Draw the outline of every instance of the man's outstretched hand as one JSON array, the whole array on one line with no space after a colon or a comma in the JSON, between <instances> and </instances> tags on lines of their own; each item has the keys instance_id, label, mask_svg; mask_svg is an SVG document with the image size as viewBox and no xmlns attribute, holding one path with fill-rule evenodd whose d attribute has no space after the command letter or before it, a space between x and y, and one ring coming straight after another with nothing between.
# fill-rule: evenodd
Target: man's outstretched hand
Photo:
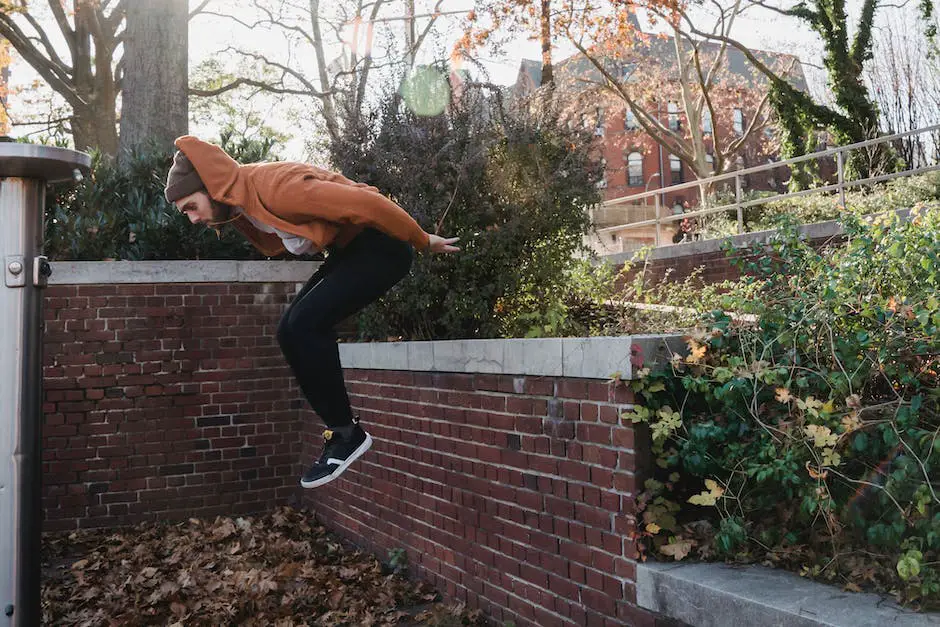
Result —
<instances>
[{"instance_id":1,"label":"man's outstretched hand","mask_svg":"<svg viewBox=\"0 0 940 627\"><path fill-rule=\"evenodd\" d=\"M429 234L429 246L428 251L436 253L451 253L459 251L460 247L452 246L460 239L456 237L452 238L444 238L434 234Z\"/></svg>"}]
</instances>

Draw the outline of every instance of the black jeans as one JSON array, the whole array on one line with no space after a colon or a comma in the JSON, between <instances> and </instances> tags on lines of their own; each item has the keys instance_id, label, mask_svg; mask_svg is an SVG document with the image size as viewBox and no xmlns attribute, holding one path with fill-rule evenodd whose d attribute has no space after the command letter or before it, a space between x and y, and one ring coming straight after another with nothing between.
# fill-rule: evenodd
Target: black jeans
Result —
<instances>
[{"instance_id":1,"label":"black jeans","mask_svg":"<svg viewBox=\"0 0 940 627\"><path fill-rule=\"evenodd\" d=\"M277 332L278 342L305 396L315 411L331 429L351 424L353 417L343 376L334 326L379 298L403 278L410 270L414 254L411 245L368 227L341 249L333 251L295 297L282 317Z\"/></svg>"}]
</instances>

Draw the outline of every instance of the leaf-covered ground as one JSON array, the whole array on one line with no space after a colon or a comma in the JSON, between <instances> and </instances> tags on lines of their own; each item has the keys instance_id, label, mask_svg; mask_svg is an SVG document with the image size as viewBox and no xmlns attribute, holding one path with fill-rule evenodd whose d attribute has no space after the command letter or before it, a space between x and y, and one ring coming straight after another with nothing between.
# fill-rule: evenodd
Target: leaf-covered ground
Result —
<instances>
[{"instance_id":1,"label":"leaf-covered ground","mask_svg":"<svg viewBox=\"0 0 940 627\"><path fill-rule=\"evenodd\" d=\"M308 513L284 507L261 517L197 519L172 524L145 524L118 530L97 530L45 535L43 542L43 574L42 599L43 624L57 627L131 625L213 626L232 625L285 627L316 626L422 625L436 626L484 624L478 613L442 603L439 594L426 583L410 580L401 574L400 555L385 565L374 556L352 548L330 534Z\"/></svg>"}]
</instances>

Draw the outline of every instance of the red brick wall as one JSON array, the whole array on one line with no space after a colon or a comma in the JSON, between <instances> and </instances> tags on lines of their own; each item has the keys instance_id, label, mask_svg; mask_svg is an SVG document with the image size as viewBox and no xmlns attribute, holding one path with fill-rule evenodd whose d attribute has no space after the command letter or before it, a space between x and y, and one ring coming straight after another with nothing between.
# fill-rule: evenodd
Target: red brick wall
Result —
<instances>
[{"instance_id":1,"label":"red brick wall","mask_svg":"<svg viewBox=\"0 0 940 627\"><path fill-rule=\"evenodd\" d=\"M46 530L110 526L154 519L264 511L298 493L301 401L276 343L275 330L280 315L294 291L294 284L175 284L51 286L46 292L44 350L43 500Z\"/></svg>"},{"instance_id":2,"label":"red brick wall","mask_svg":"<svg viewBox=\"0 0 940 627\"><path fill-rule=\"evenodd\" d=\"M392 549L405 549L411 568L449 596L480 608L497 621L514 621L518 625L652 625L655 619L635 606L635 551L626 536L638 483L637 436L633 427L619 424L619 411L631 400L626 389L612 389L603 381L560 378L358 370L346 371L352 402L375 440L372 451L334 483L304 494L304 501L331 527L384 557ZM319 426L305 422L304 458L312 458L320 451Z\"/></svg>"},{"instance_id":3,"label":"red brick wall","mask_svg":"<svg viewBox=\"0 0 940 627\"><path fill-rule=\"evenodd\" d=\"M724 250L719 250L679 256L653 259L649 262L645 270L648 281L653 282L658 282L668 275L671 281L686 279L695 269L702 268L699 279L706 284L738 279L742 274L733 264L734 259L752 257L746 249L738 249L730 258ZM817 238L810 242L814 248L819 249L828 245L837 245L845 240L842 236ZM638 264L636 268L625 276L622 281L632 280L633 276L644 266Z\"/></svg>"},{"instance_id":4,"label":"red brick wall","mask_svg":"<svg viewBox=\"0 0 940 627\"><path fill-rule=\"evenodd\" d=\"M293 284L149 284L49 287L45 304L44 503L46 530L117 526L148 520L259 512L290 501L308 505L335 531L383 557L392 549L405 549L414 574L428 579L451 599L462 600L496 620L525 625L652 625L661 623L635 605L635 552L627 536L644 444L632 426L619 425L618 414L631 399L624 389L612 390L603 380L359 370L347 371L351 398L376 442L372 451L336 482L317 490L301 491L296 483L303 467L320 453L322 425L302 402L276 344L275 326L294 289Z\"/></svg>"}]
</instances>

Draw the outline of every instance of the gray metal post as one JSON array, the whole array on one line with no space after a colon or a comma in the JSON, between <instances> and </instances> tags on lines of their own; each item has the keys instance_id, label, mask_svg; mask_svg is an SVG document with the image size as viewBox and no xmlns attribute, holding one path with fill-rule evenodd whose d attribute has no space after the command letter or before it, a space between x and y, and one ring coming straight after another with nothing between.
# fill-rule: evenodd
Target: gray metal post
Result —
<instances>
[{"instance_id":1,"label":"gray metal post","mask_svg":"<svg viewBox=\"0 0 940 627\"><path fill-rule=\"evenodd\" d=\"M837 171L837 178L839 189L841 209L846 209L844 178L844 166L843 153L840 151L836 153Z\"/></svg>"},{"instance_id":2,"label":"gray metal post","mask_svg":"<svg viewBox=\"0 0 940 627\"><path fill-rule=\"evenodd\" d=\"M31 627L40 624L40 559L42 512L41 507L42 291L52 270L42 253L45 183L70 179L90 167L90 157L83 153L57 148L5 142L0 142L0 261L4 278L0 288L0 378L0 626Z\"/></svg>"},{"instance_id":3,"label":"gray metal post","mask_svg":"<svg viewBox=\"0 0 940 627\"><path fill-rule=\"evenodd\" d=\"M655 235L655 246L658 247L661 245L662 236L661 229L661 209L660 202L658 194L655 198L654 206L656 221L655 226L656 230Z\"/></svg>"}]
</instances>

